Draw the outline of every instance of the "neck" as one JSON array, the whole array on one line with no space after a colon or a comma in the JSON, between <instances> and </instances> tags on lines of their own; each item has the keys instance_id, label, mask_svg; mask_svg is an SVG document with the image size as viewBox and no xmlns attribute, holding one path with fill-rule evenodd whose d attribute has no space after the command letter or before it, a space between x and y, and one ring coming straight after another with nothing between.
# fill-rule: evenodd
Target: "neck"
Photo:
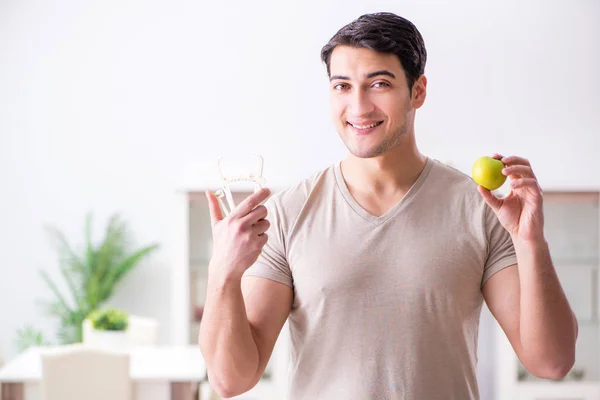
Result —
<instances>
[{"instance_id":1,"label":"neck","mask_svg":"<svg viewBox=\"0 0 600 400\"><path fill-rule=\"evenodd\" d=\"M409 140L398 145L384 154L371 158L360 158L351 154L343 161L341 165L345 181L353 190L381 195L397 193L406 193L418 178L426 163L426 157L420 153L414 141Z\"/></svg>"}]
</instances>

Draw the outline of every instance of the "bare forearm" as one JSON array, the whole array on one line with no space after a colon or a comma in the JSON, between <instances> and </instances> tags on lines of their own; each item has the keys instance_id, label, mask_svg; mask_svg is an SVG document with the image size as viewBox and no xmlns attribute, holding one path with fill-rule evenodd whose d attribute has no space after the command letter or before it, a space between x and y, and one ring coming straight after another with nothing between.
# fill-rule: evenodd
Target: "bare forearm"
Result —
<instances>
[{"instance_id":1,"label":"bare forearm","mask_svg":"<svg viewBox=\"0 0 600 400\"><path fill-rule=\"evenodd\" d=\"M520 281L520 339L523 350L532 365L542 365L541 369L546 369L563 372L572 366L575 354L575 345L577 334L577 322L558 279L551 259L547 242L527 243L529 242L514 241L518 261Z\"/></svg>"},{"instance_id":2,"label":"bare forearm","mask_svg":"<svg viewBox=\"0 0 600 400\"><path fill-rule=\"evenodd\" d=\"M212 384L221 388L223 392L228 392L232 395L239 391L244 391L251 386L259 364L259 354L246 313L241 288L241 277L230 278L211 277L209 273L206 302L200 329L199 340L201 349L207 365Z\"/></svg>"}]
</instances>

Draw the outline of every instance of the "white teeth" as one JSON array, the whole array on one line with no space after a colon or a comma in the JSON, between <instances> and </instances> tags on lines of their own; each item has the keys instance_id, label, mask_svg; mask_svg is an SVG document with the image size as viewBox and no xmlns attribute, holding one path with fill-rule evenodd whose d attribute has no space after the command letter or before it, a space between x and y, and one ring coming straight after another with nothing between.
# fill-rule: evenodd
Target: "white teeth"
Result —
<instances>
[{"instance_id":1,"label":"white teeth","mask_svg":"<svg viewBox=\"0 0 600 400\"><path fill-rule=\"evenodd\" d=\"M364 130L365 129L369 129L374 127L378 125L380 123L378 122L375 123L370 125L362 126L351 124L354 127L358 129Z\"/></svg>"}]
</instances>

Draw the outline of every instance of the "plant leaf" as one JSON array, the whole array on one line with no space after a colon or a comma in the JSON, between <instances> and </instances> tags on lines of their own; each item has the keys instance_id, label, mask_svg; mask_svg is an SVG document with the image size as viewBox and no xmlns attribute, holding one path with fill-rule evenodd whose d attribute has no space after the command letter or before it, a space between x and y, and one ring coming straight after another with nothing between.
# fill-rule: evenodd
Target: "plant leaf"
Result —
<instances>
[{"instance_id":1,"label":"plant leaf","mask_svg":"<svg viewBox=\"0 0 600 400\"><path fill-rule=\"evenodd\" d=\"M112 295L118 284L134 267L138 265L140 261L158 248L158 244L151 244L136 251L132 254L128 256L122 261L118 265L114 265L110 270L110 274L106 277L105 284L102 291L103 301L109 299Z\"/></svg>"},{"instance_id":2,"label":"plant leaf","mask_svg":"<svg viewBox=\"0 0 600 400\"><path fill-rule=\"evenodd\" d=\"M46 231L51 241L59 254L59 259L61 263L70 266L72 270L85 276L89 275L85 264L81 258L76 255L63 233L56 228L52 227L46 227Z\"/></svg>"},{"instance_id":3,"label":"plant leaf","mask_svg":"<svg viewBox=\"0 0 600 400\"><path fill-rule=\"evenodd\" d=\"M35 329L32 325L27 324L23 327L18 329L16 333L16 343L17 349L19 353L23 351L32 346L42 346L49 345L43 334L40 330Z\"/></svg>"},{"instance_id":4,"label":"plant leaf","mask_svg":"<svg viewBox=\"0 0 600 400\"><path fill-rule=\"evenodd\" d=\"M59 253L59 267L64 278L71 292L74 302L81 307L85 305L85 299L83 293L83 287L89 273L81 258L76 255L63 234L57 228L47 227L46 230Z\"/></svg>"},{"instance_id":5,"label":"plant leaf","mask_svg":"<svg viewBox=\"0 0 600 400\"><path fill-rule=\"evenodd\" d=\"M82 293L82 289L78 286L81 284L81 276L79 279L75 276L73 276L74 272L70 269L64 265L60 265L60 269L65 280L69 288L74 301L79 308L86 308L85 300Z\"/></svg>"},{"instance_id":6,"label":"plant leaf","mask_svg":"<svg viewBox=\"0 0 600 400\"><path fill-rule=\"evenodd\" d=\"M125 253L126 237L125 226L118 214L114 214L110 219L107 226L105 236L97 249L96 254L92 277L88 283L88 289L92 302L95 306L99 306L106 298L103 292L107 278L110 273L111 268L122 258Z\"/></svg>"},{"instance_id":7,"label":"plant leaf","mask_svg":"<svg viewBox=\"0 0 600 400\"><path fill-rule=\"evenodd\" d=\"M65 309L70 312L72 312L72 311L69 305L63 296L58 289L56 285L50 278L46 272L42 270L41 273L42 278L46 283L54 294L56 296L57 300L61 305Z\"/></svg>"},{"instance_id":8,"label":"plant leaf","mask_svg":"<svg viewBox=\"0 0 600 400\"><path fill-rule=\"evenodd\" d=\"M47 314L55 316L62 320L63 319L68 319L71 311L66 307L59 301L54 301L52 302L43 302L42 307Z\"/></svg>"},{"instance_id":9,"label":"plant leaf","mask_svg":"<svg viewBox=\"0 0 600 400\"><path fill-rule=\"evenodd\" d=\"M93 217L91 212L86 215L85 230L86 245L85 256L85 261L86 277L85 282L87 283L92 275L94 267L96 255L96 250L94 245L92 236L93 226Z\"/></svg>"}]
</instances>

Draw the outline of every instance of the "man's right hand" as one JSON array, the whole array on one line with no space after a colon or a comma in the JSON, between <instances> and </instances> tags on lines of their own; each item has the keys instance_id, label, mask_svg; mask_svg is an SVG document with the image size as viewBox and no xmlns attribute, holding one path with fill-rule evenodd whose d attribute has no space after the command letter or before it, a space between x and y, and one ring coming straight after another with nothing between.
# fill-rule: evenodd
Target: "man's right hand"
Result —
<instances>
[{"instance_id":1,"label":"man's right hand","mask_svg":"<svg viewBox=\"0 0 600 400\"><path fill-rule=\"evenodd\" d=\"M256 261L268 239L266 232L270 225L267 219L267 208L260 204L269 197L270 191L266 189L262 189L247 198L234 209L229 216L224 218L217 198L212 192L207 191L206 195L209 205L213 239L213 253L210 263L209 270L225 278L240 278L247 269Z\"/></svg>"}]
</instances>

